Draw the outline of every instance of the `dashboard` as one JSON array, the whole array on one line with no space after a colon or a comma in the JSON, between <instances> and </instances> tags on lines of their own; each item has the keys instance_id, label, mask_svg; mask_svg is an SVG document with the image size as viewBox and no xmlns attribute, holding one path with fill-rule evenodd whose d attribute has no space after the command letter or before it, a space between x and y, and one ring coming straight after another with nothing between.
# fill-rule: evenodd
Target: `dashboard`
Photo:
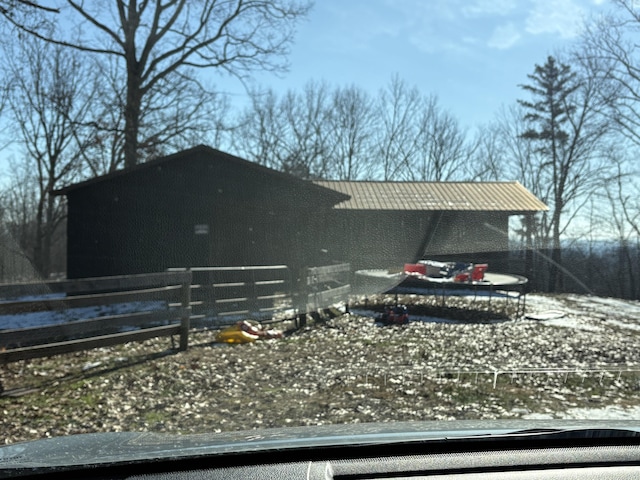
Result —
<instances>
[{"instance_id":1,"label":"dashboard","mask_svg":"<svg viewBox=\"0 0 640 480\"><path fill-rule=\"evenodd\" d=\"M382 479L462 479L466 480L495 479L611 479L640 478L640 438L635 432L616 437L593 431L579 435L526 434L513 437L443 438L437 441L422 442L418 441L307 447L296 449L287 448L217 455L198 455L186 458L161 458L93 465L89 463L71 468L58 467L47 471L23 470L0 470L0 478L85 478L138 480L271 479L365 480Z\"/></svg>"}]
</instances>

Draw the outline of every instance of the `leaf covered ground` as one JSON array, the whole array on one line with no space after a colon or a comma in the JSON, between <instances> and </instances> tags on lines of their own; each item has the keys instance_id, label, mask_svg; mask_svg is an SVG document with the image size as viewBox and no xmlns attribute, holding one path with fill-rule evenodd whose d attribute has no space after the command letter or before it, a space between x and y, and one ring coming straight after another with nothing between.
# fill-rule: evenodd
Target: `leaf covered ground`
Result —
<instances>
[{"instance_id":1,"label":"leaf covered ground","mask_svg":"<svg viewBox=\"0 0 640 480\"><path fill-rule=\"evenodd\" d=\"M409 305L412 320L408 325L383 327L375 323L372 303L356 305L351 314L343 314L300 330L280 339L240 345L216 344L214 330L193 332L188 352L176 352L167 338L0 366L5 391L0 398L0 428L3 444L61 435L108 431L149 431L183 433L212 432L286 426L337 423L457 419L519 418L534 415L557 416L569 410L609 406L625 411L640 404L639 306L632 302L574 296L554 297L530 296L527 311L557 310L565 312L562 318L548 321L513 319L474 303L473 309L461 299L447 308L466 314L447 321L442 319L442 310L430 298L415 295L399 298ZM377 307L391 300L380 298Z\"/></svg>"}]
</instances>

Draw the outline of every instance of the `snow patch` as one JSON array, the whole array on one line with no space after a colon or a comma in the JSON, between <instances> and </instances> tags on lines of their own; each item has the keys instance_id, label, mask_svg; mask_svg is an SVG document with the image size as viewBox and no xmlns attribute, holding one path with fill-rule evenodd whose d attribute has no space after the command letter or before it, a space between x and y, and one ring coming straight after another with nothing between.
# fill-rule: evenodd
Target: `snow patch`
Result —
<instances>
[{"instance_id":1,"label":"snow patch","mask_svg":"<svg viewBox=\"0 0 640 480\"><path fill-rule=\"evenodd\" d=\"M596 332L602 332L605 328L591 324L587 321L575 318L561 318L557 319L545 320L539 322L549 326L566 328L585 331Z\"/></svg>"},{"instance_id":2,"label":"snow patch","mask_svg":"<svg viewBox=\"0 0 640 480\"><path fill-rule=\"evenodd\" d=\"M523 415L521 418L534 420L539 419L558 419L581 420L640 420L640 406L625 408L618 406L609 405L601 408L573 408L564 412L548 413L532 413Z\"/></svg>"},{"instance_id":3,"label":"snow patch","mask_svg":"<svg viewBox=\"0 0 640 480\"><path fill-rule=\"evenodd\" d=\"M131 302L102 306L78 308L73 308L60 311L28 312L30 313L6 315L0 315L0 331L7 329L17 329L64 323L80 320L92 319L106 316L117 315L165 309L167 308L166 302L160 301L146 301L142 302ZM25 300L21 297L20 301Z\"/></svg>"}]
</instances>

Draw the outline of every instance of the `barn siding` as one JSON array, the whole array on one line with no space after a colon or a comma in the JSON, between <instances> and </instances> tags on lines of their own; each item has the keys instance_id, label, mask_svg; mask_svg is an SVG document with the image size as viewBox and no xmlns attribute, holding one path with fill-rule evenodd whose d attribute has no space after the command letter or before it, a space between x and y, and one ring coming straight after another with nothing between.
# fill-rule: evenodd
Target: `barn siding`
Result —
<instances>
[{"instance_id":1,"label":"barn siding","mask_svg":"<svg viewBox=\"0 0 640 480\"><path fill-rule=\"evenodd\" d=\"M323 260L321 252L323 222L332 205L344 197L323 188L241 161L219 161L210 149L202 149L175 161L162 163L68 190L69 217L68 230L68 274L70 278L160 271L170 267L287 264L296 270ZM196 236L195 225L208 225L208 233Z\"/></svg>"},{"instance_id":2,"label":"barn siding","mask_svg":"<svg viewBox=\"0 0 640 480\"><path fill-rule=\"evenodd\" d=\"M508 251L508 215L491 212L445 212L436 226L430 241L425 249L425 255L462 255L467 254L471 255L482 252L503 251Z\"/></svg>"},{"instance_id":3,"label":"barn siding","mask_svg":"<svg viewBox=\"0 0 640 480\"><path fill-rule=\"evenodd\" d=\"M354 210L334 210L331 222L334 240L332 247L335 256L352 263L355 269L379 268L388 269L401 268L404 263L417 261L422 258L442 258L457 259L466 258L470 261L480 262L492 257L494 264L497 257L491 252L502 252L497 255L502 257L508 250L508 237L502 233L508 231L508 213L482 212L433 212Z\"/></svg>"}]
</instances>

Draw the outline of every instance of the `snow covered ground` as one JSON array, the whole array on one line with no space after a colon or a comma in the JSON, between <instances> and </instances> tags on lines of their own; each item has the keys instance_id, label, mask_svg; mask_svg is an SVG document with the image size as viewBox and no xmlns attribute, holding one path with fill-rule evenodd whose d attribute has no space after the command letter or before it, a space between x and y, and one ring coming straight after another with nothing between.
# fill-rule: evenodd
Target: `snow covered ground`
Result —
<instances>
[{"instance_id":1,"label":"snow covered ground","mask_svg":"<svg viewBox=\"0 0 640 480\"><path fill-rule=\"evenodd\" d=\"M640 331L640 302L625 300L592 296L573 295L561 296L552 296L529 294L527 298L527 314L541 314L548 311L561 312L564 316L554 319L544 320L543 323L553 326L597 332L603 332L609 327L617 327L629 330Z\"/></svg>"},{"instance_id":2,"label":"snow covered ground","mask_svg":"<svg viewBox=\"0 0 640 480\"><path fill-rule=\"evenodd\" d=\"M554 297L539 295L529 295L527 299L528 311L539 313L546 311L554 311L563 312L564 316L556 319L544 320L544 324L555 327L580 330L605 334L609 328L615 327L636 332L640 330L640 302L609 298L605 298L593 296L569 295L565 297ZM565 411L552 414L531 413L522 417L528 419L543 419L547 418L604 420L617 419L640 419L640 406L624 407L613 405L608 405L600 408L571 408Z\"/></svg>"},{"instance_id":3,"label":"snow covered ground","mask_svg":"<svg viewBox=\"0 0 640 480\"><path fill-rule=\"evenodd\" d=\"M619 406L611 405L600 408L571 408L566 411L552 414L546 413L532 413L523 415L521 418L534 420L543 419L596 420L640 420L640 407L636 406L624 408Z\"/></svg>"},{"instance_id":4,"label":"snow covered ground","mask_svg":"<svg viewBox=\"0 0 640 480\"><path fill-rule=\"evenodd\" d=\"M46 325L58 324L101 317L162 309L166 308L166 303L161 301L147 301L143 302L130 302L111 305L80 308L76 308L54 311L35 312L7 315L0 315L0 330L28 328ZM35 297L25 298L20 298L20 301L27 301L34 300ZM63 298L63 295L53 295L47 298ZM43 297L38 297L38 299L43 299Z\"/></svg>"}]
</instances>

